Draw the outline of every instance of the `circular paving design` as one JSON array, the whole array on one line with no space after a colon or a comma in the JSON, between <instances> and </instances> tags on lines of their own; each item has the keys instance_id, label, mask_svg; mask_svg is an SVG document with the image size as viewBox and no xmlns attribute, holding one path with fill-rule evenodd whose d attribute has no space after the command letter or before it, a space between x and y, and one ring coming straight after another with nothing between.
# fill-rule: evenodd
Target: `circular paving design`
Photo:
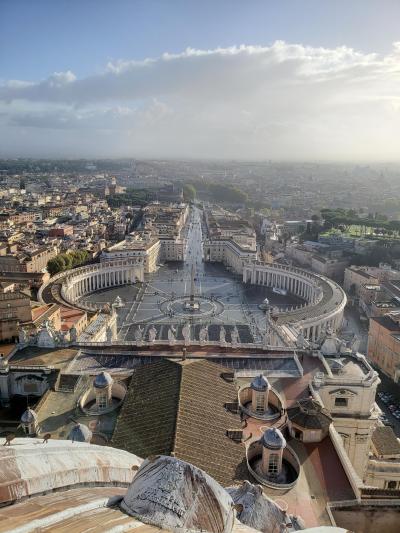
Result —
<instances>
[{"instance_id":1,"label":"circular paving design","mask_svg":"<svg viewBox=\"0 0 400 533\"><path fill-rule=\"evenodd\" d=\"M188 309L190 302L190 296L185 296L181 297L178 297L165 301L160 304L160 309L166 316L173 317L185 318L189 319L202 318L210 316L216 316L222 313L224 309L223 305L219 300L198 296L195 297L195 301L198 305L198 309Z\"/></svg>"}]
</instances>

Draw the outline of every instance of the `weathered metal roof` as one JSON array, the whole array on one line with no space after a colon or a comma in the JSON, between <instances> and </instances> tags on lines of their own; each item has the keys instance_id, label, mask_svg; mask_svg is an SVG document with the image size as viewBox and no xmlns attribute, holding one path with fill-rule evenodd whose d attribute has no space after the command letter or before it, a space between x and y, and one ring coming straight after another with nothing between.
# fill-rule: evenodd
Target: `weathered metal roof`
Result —
<instances>
[{"instance_id":1,"label":"weathered metal roof","mask_svg":"<svg viewBox=\"0 0 400 533\"><path fill-rule=\"evenodd\" d=\"M121 511L119 504L125 490L117 487L86 487L50 493L46 495L33 497L15 505L0 508L0 533L35 533L39 531L43 533L102 533L106 532L131 533L158 533L162 530L156 526L145 524ZM255 531L236 520L232 533L255 533Z\"/></svg>"},{"instance_id":2,"label":"weathered metal roof","mask_svg":"<svg viewBox=\"0 0 400 533\"><path fill-rule=\"evenodd\" d=\"M281 449L286 447L286 440L283 436L282 432L278 429L274 428L268 428L264 433L262 437L262 441L263 445L267 448L274 449Z\"/></svg>"},{"instance_id":3,"label":"weathered metal roof","mask_svg":"<svg viewBox=\"0 0 400 533\"><path fill-rule=\"evenodd\" d=\"M94 380L93 385L96 388L104 388L109 386L113 384L113 379L109 373L104 371L96 375Z\"/></svg>"},{"instance_id":4,"label":"weathered metal roof","mask_svg":"<svg viewBox=\"0 0 400 533\"><path fill-rule=\"evenodd\" d=\"M266 377L262 374L261 374L257 376L256 376L251 383L250 387L254 390L261 392L263 392L270 388L269 383Z\"/></svg>"},{"instance_id":5,"label":"weathered metal roof","mask_svg":"<svg viewBox=\"0 0 400 533\"><path fill-rule=\"evenodd\" d=\"M21 419L21 423L26 424L31 424L36 421L38 417L35 411L28 407L26 411L22 414Z\"/></svg>"},{"instance_id":6,"label":"weathered metal roof","mask_svg":"<svg viewBox=\"0 0 400 533\"><path fill-rule=\"evenodd\" d=\"M134 473L132 466L141 464L142 460L134 455L122 450L85 443L57 440L50 440L46 443L36 438L17 438L12 440L10 446L3 446L5 439L0 439L0 505L17 501L25 497L46 492L51 490L88 484L99 483L106 485L126 486L132 481Z\"/></svg>"}]
</instances>

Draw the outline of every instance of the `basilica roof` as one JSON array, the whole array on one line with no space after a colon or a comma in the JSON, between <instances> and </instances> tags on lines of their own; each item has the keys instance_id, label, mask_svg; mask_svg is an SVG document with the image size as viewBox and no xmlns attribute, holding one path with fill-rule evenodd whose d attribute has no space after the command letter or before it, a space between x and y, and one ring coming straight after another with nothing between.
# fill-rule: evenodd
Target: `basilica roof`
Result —
<instances>
[{"instance_id":1,"label":"basilica roof","mask_svg":"<svg viewBox=\"0 0 400 533\"><path fill-rule=\"evenodd\" d=\"M16 438L11 441L11 446L3 446L5 440L0 438L0 505L10 503L19 499L48 491L81 484L97 484L123 486L131 482L133 476L132 465L140 465L141 459L125 451L92 444L62 440L50 440L45 444L42 439L34 438Z\"/></svg>"},{"instance_id":2,"label":"basilica roof","mask_svg":"<svg viewBox=\"0 0 400 533\"><path fill-rule=\"evenodd\" d=\"M235 385L224 380L220 374L230 371L212 362L203 360L170 361L165 359L136 369L134 373L117 422L112 441L114 445L143 457L160 454L168 455L172 454L201 468L225 486L230 485L234 480L247 478L244 446L231 440L226 434L227 430L242 428L240 417L224 408L226 403L233 402L237 399L237 391Z\"/></svg>"}]
</instances>

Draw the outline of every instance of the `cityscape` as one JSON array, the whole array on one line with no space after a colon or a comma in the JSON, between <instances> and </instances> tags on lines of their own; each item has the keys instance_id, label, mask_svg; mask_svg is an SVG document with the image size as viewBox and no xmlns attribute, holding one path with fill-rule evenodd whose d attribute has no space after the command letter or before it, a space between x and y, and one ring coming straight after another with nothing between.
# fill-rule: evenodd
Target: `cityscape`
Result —
<instances>
[{"instance_id":1,"label":"cityscape","mask_svg":"<svg viewBox=\"0 0 400 533\"><path fill-rule=\"evenodd\" d=\"M372 533L378 528L397 533L400 507L400 180L398 101L399 44L395 39L400 6L388 0L384 17L373 0L349 2L349 21L337 21L343 9L312 1L311 20L303 20L305 2L220 2L134 2L38 2L36 11L28 1L3 2L0 15L28 30L19 47L8 42L0 93L0 218L0 532L130 532L287 533L296 531ZM386 39L353 31L357 16L370 26L386 23ZM119 35L99 37L97 24L119 23ZM62 20L51 52L53 28L39 35L29 29L33 20L39 30ZM69 41L69 23L76 29L76 42ZM12 28L0 23L6 42ZM289 13L301 22L296 33ZM31 62L41 57L36 73ZM314 24L327 28L323 37ZM227 16L223 31L218 17Z\"/></svg>"}]
</instances>

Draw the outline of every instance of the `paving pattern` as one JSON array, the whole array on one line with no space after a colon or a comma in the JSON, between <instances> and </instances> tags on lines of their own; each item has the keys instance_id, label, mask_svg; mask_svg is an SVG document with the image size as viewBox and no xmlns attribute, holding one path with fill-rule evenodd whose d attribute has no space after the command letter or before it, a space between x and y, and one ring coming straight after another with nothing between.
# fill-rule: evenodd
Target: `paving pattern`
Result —
<instances>
[{"instance_id":1,"label":"paving pattern","mask_svg":"<svg viewBox=\"0 0 400 533\"><path fill-rule=\"evenodd\" d=\"M191 339L197 338L201 325L208 325L209 340L218 340L221 325L225 327L227 333L226 340L230 342L230 332L234 325L238 327L240 343L259 341L265 328L265 316L258 306L265 298L269 299L272 305L285 308L298 303L298 299L289 295L285 296L277 295L265 287L243 285L240 278L227 271L221 264L203 263L203 232L201 220L201 211L197 208L193 208L187 230L188 242L185 261L178 263L169 263L162 266L155 273L148 275L136 302L137 286L124 286L97 292L87 297L86 300L104 303L112 303L118 295L126 305L118 310L119 339L127 341L135 339L135 333L139 324L143 330L145 339L148 339L148 329L155 324L159 339L167 340L170 324L177 328L176 339L182 339L182 327L188 321L191 325ZM200 301L200 311L196 313L182 311L182 300L190 296L193 266L195 281L195 293Z\"/></svg>"}]
</instances>

